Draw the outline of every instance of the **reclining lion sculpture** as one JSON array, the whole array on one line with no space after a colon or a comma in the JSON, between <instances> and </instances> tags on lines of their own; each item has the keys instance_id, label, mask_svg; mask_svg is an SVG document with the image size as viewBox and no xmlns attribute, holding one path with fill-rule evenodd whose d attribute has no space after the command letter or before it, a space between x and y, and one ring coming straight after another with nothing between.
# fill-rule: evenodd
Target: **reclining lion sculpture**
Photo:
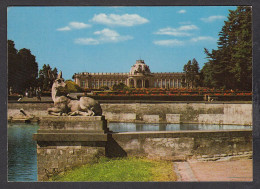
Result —
<instances>
[{"instance_id":1,"label":"reclining lion sculpture","mask_svg":"<svg viewBox=\"0 0 260 189\"><path fill-rule=\"evenodd\" d=\"M62 72L60 72L57 77L52 86L52 98L54 103L54 107L52 108L48 108L48 114L53 115L59 116L64 115L77 116L75 115L86 116L101 116L102 114L102 110L100 105L97 101L92 98L88 97L82 97L78 100L72 99L67 96L61 95L63 96L58 96L58 91L60 88L64 88L66 87L66 83L65 83L63 78L62 77Z\"/></svg>"}]
</instances>

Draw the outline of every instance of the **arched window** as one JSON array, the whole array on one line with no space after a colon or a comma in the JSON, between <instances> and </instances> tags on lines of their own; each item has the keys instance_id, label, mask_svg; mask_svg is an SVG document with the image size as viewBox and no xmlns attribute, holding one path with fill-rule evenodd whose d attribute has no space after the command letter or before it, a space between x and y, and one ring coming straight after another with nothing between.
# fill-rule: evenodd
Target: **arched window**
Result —
<instances>
[{"instance_id":1,"label":"arched window","mask_svg":"<svg viewBox=\"0 0 260 189\"><path fill-rule=\"evenodd\" d=\"M142 88L142 80L137 80L137 88Z\"/></svg>"}]
</instances>

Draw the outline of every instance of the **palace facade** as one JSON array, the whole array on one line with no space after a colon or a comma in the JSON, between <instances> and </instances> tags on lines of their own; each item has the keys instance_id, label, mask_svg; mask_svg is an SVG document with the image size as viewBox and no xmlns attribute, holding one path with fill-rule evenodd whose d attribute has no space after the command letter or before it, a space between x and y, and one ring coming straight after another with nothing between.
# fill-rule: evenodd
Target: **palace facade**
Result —
<instances>
[{"instance_id":1,"label":"palace facade","mask_svg":"<svg viewBox=\"0 0 260 189\"><path fill-rule=\"evenodd\" d=\"M73 78L76 84L83 88L94 89L98 89L105 86L111 87L115 84L123 83L129 87L140 88L180 88L182 87L181 83L184 73L176 73L172 72L160 73L151 73L149 66L145 64L144 60L137 60L135 64L131 68L129 73L91 73L85 72L74 74Z\"/></svg>"}]
</instances>

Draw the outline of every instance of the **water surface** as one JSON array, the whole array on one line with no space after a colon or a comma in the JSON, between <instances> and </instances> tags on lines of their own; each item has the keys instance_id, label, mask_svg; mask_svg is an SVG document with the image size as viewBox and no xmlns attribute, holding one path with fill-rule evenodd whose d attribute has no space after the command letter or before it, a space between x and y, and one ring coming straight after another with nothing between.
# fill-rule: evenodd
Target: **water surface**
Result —
<instances>
[{"instance_id":1,"label":"water surface","mask_svg":"<svg viewBox=\"0 0 260 189\"><path fill-rule=\"evenodd\" d=\"M150 124L144 123L146 124L138 123L109 123L108 128L109 126L109 129L115 132L132 132L151 131L170 131L199 130L225 130L244 129L252 129L252 126L231 125L220 125L200 124Z\"/></svg>"},{"instance_id":2,"label":"water surface","mask_svg":"<svg viewBox=\"0 0 260 189\"><path fill-rule=\"evenodd\" d=\"M36 145L36 141L32 141L32 136L37 130L39 128L37 124L24 124L18 123L20 124L8 124L8 181L37 181L37 162Z\"/></svg>"},{"instance_id":3,"label":"water surface","mask_svg":"<svg viewBox=\"0 0 260 189\"><path fill-rule=\"evenodd\" d=\"M21 182L33 181L37 181L37 163L36 142L32 140L32 135L37 132L38 127L39 128L38 124L23 124L9 124L8 127L8 181L17 181ZM152 131L168 131L191 130L219 130L242 129L252 129L252 126L246 126L224 125L214 125L192 124L148 124L126 123L109 123L108 125L109 129L115 132L129 132Z\"/></svg>"}]
</instances>

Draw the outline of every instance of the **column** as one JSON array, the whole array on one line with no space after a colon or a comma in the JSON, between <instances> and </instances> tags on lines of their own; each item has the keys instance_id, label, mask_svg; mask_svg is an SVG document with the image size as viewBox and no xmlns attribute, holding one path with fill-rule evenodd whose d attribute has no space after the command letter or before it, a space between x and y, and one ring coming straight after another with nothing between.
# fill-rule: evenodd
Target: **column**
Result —
<instances>
[{"instance_id":1,"label":"column","mask_svg":"<svg viewBox=\"0 0 260 189\"><path fill-rule=\"evenodd\" d=\"M144 88L144 80L142 78L142 88Z\"/></svg>"}]
</instances>

